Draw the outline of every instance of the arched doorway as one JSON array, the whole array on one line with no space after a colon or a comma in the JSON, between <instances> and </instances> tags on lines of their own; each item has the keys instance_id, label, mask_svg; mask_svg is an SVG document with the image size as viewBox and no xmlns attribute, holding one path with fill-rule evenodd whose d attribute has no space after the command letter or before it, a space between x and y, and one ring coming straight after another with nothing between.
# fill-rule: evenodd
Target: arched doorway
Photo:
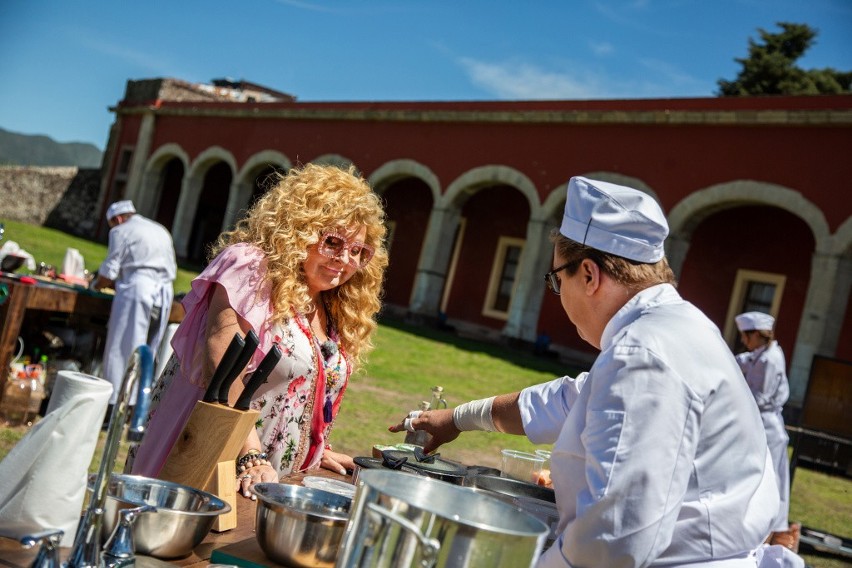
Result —
<instances>
[{"instance_id":1,"label":"arched doorway","mask_svg":"<svg viewBox=\"0 0 852 568\"><path fill-rule=\"evenodd\" d=\"M787 354L792 353L809 284L811 264L815 243L811 230L802 219L781 208L762 205L749 205L729 208L712 214L701 221L692 234L689 250L680 275L679 290L683 298L697 305L722 331L731 346L735 348L736 331L731 320L735 314L750 308L768 312L774 303L777 322L776 338ZM764 309L758 308L755 302L766 304Z\"/></svg>"},{"instance_id":2,"label":"arched doorway","mask_svg":"<svg viewBox=\"0 0 852 568\"><path fill-rule=\"evenodd\" d=\"M232 177L231 167L222 161L212 166L205 174L192 227L187 254L187 261L203 266L206 262L208 247L219 237L224 219Z\"/></svg>"},{"instance_id":3,"label":"arched doorway","mask_svg":"<svg viewBox=\"0 0 852 568\"><path fill-rule=\"evenodd\" d=\"M409 303L426 230L433 205L432 191L423 180L413 177L398 179L386 186L382 194L385 203L388 231L386 245L389 251L389 263L385 278L385 302L402 307L407 307Z\"/></svg>"},{"instance_id":4,"label":"arched doorway","mask_svg":"<svg viewBox=\"0 0 852 568\"><path fill-rule=\"evenodd\" d=\"M171 231L174 221L181 190L185 169L182 161L178 158L173 158L166 163L161 172L159 195L159 199L155 216L155 220L167 228Z\"/></svg>"},{"instance_id":5,"label":"arched doorway","mask_svg":"<svg viewBox=\"0 0 852 568\"><path fill-rule=\"evenodd\" d=\"M255 176L252 188L252 193L244 210L242 210L240 216L254 205L256 201L272 188L276 185L280 175L285 175L287 171L283 168L271 165L264 168Z\"/></svg>"},{"instance_id":6,"label":"arched doorway","mask_svg":"<svg viewBox=\"0 0 852 568\"><path fill-rule=\"evenodd\" d=\"M530 215L530 206L524 194L515 187L501 184L479 187L461 206L461 226L457 234L456 249L452 259L443 302L447 318L466 321L497 330L502 329L507 319L512 295L519 276L517 270L524 247L527 225Z\"/></svg>"}]
</instances>

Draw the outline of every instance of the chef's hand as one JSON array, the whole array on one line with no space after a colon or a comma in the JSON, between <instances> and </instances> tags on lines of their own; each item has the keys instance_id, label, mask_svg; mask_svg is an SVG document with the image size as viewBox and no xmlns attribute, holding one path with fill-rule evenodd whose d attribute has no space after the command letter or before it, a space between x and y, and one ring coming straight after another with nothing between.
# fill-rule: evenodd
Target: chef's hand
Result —
<instances>
[{"instance_id":1,"label":"chef's hand","mask_svg":"<svg viewBox=\"0 0 852 568\"><path fill-rule=\"evenodd\" d=\"M327 448L326 448L321 459L321 468L329 470L338 473L342 475L346 475L347 470L354 470L355 465L353 458L345 454L334 452Z\"/></svg>"},{"instance_id":2,"label":"chef's hand","mask_svg":"<svg viewBox=\"0 0 852 568\"><path fill-rule=\"evenodd\" d=\"M425 431L432 436L424 447L424 453L432 453L442 445L456 439L460 433L453 420L453 409L440 409L438 410L416 411L412 412L401 422L388 428L389 432L416 431Z\"/></svg>"},{"instance_id":3,"label":"chef's hand","mask_svg":"<svg viewBox=\"0 0 852 568\"><path fill-rule=\"evenodd\" d=\"M257 460L255 466L250 462L247 468L238 474L236 491L244 497L256 500L256 496L250 491L250 487L255 484L268 482L273 483L277 483L279 479L277 472L266 460Z\"/></svg>"}]
</instances>

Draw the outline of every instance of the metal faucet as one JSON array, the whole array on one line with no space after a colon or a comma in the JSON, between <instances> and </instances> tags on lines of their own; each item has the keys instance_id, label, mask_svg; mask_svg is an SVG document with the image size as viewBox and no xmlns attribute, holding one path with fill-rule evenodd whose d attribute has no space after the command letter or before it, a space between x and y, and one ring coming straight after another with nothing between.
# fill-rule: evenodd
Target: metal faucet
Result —
<instances>
[{"instance_id":1,"label":"metal faucet","mask_svg":"<svg viewBox=\"0 0 852 568\"><path fill-rule=\"evenodd\" d=\"M128 509L119 510L120 521L104 546L104 551L102 555L102 567L107 568L120 568L127 566L135 565L135 550L132 532L132 524L139 514L150 511L155 513L157 508L150 505L143 505Z\"/></svg>"},{"instance_id":2,"label":"metal faucet","mask_svg":"<svg viewBox=\"0 0 852 568\"><path fill-rule=\"evenodd\" d=\"M154 364L151 349L146 345L140 345L131 355L113 411L109 421L104 449L88 506L77 528L72 550L63 568L93 568L105 565L100 548L100 536L103 519L109 477L113 471L121 437L125 423L131 394L135 385L137 386L137 403L128 430L127 441L140 441L144 432L146 418L149 410Z\"/></svg>"},{"instance_id":3,"label":"metal faucet","mask_svg":"<svg viewBox=\"0 0 852 568\"><path fill-rule=\"evenodd\" d=\"M31 548L37 544L41 545L31 568L59 568L60 564L58 551L64 531L57 529L49 529L44 531L34 533L23 536L20 540L21 544L26 548Z\"/></svg>"}]
</instances>

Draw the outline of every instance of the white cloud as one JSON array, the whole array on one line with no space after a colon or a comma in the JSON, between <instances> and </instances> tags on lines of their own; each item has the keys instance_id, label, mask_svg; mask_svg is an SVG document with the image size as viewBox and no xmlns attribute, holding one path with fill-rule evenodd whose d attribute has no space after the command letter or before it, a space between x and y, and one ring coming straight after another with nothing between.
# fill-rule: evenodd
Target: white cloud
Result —
<instances>
[{"instance_id":1,"label":"white cloud","mask_svg":"<svg viewBox=\"0 0 852 568\"><path fill-rule=\"evenodd\" d=\"M659 77L663 83L675 86L682 91L683 88L696 89L703 87L703 82L695 77L681 70L675 66L667 62L655 59L645 58L639 58L639 64L652 73L654 77Z\"/></svg>"},{"instance_id":2,"label":"white cloud","mask_svg":"<svg viewBox=\"0 0 852 568\"><path fill-rule=\"evenodd\" d=\"M95 34L80 33L76 39L82 46L113 58L118 59L143 70L152 72L157 75L162 75L167 73L167 71L171 66L169 62L158 59L146 51L135 50L122 45L115 44L104 40L95 38Z\"/></svg>"},{"instance_id":3,"label":"white cloud","mask_svg":"<svg viewBox=\"0 0 852 568\"><path fill-rule=\"evenodd\" d=\"M320 12L334 12L334 10L316 3L297 0L275 0L280 4L292 7L297 8Z\"/></svg>"},{"instance_id":4,"label":"white cloud","mask_svg":"<svg viewBox=\"0 0 852 568\"><path fill-rule=\"evenodd\" d=\"M609 55L615 52L615 47L611 43L607 42L590 42L589 46L591 50L595 55L600 56L604 56Z\"/></svg>"},{"instance_id":5,"label":"white cloud","mask_svg":"<svg viewBox=\"0 0 852 568\"><path fill-rule=\"evenodd\" d=\"M699 80L662 61L649 59L641 60L639 67L645 70L628 76L621 74L616 79L605 73L577 65L565 70L547 70L527 62L516 60L502 63L486 62L464 57L457 60L466 72L472 83L500 99L511 100L648 98L694 96L711 96L713 86L704 84Z\"/></svg>"},{"instance_id":6,"label":"white cloud","mask_svg":"<svg viewBox=\"0 0 852 568\"><path fill-rule=\"evenodd\" d=\"M566 73L560 73L544 70L526 62L494 63L484 62L465 57L458 60L474 84L503 99L519 99L524 100L593 98L600 95L596 93L595 80L589 77L572 76Z\"/></svg>"}]
</instances>

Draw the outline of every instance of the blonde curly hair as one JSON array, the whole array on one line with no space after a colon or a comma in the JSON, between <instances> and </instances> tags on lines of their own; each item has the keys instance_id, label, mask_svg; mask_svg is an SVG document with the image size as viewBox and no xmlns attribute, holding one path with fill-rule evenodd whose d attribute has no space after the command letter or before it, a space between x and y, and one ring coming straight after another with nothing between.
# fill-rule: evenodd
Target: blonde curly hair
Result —
<instances>
[{"instance_id":1,"label":"blonde curly hair","mask_svg":"<svg viewBox=\"0 0 852 568\"><path fill-rule=\"evenodd\" d=\"M271 300L274 323L282 323L292 315L292 310L305 314L317 309L310 297L302 266L307 257L309 247L317 243L322 230L332 228L345 229L366 226L366 243L374 247L375 253L370 262L339 287L322 293L345 350L357 367L373 347L371 336L377 326L375 317L379 310L384 272L388 263L388 255L384 243L386 233L384 209L379 198L352 165L346 171L336 166L308 164L291 170L284 174L275 174L274 184L248 211L232 231L222 233L211 249L210 258L214 257L226 247L238 243L248 243L262 250L268 263L265 277L271 285Z\"/></svg>"}]
</instances>

